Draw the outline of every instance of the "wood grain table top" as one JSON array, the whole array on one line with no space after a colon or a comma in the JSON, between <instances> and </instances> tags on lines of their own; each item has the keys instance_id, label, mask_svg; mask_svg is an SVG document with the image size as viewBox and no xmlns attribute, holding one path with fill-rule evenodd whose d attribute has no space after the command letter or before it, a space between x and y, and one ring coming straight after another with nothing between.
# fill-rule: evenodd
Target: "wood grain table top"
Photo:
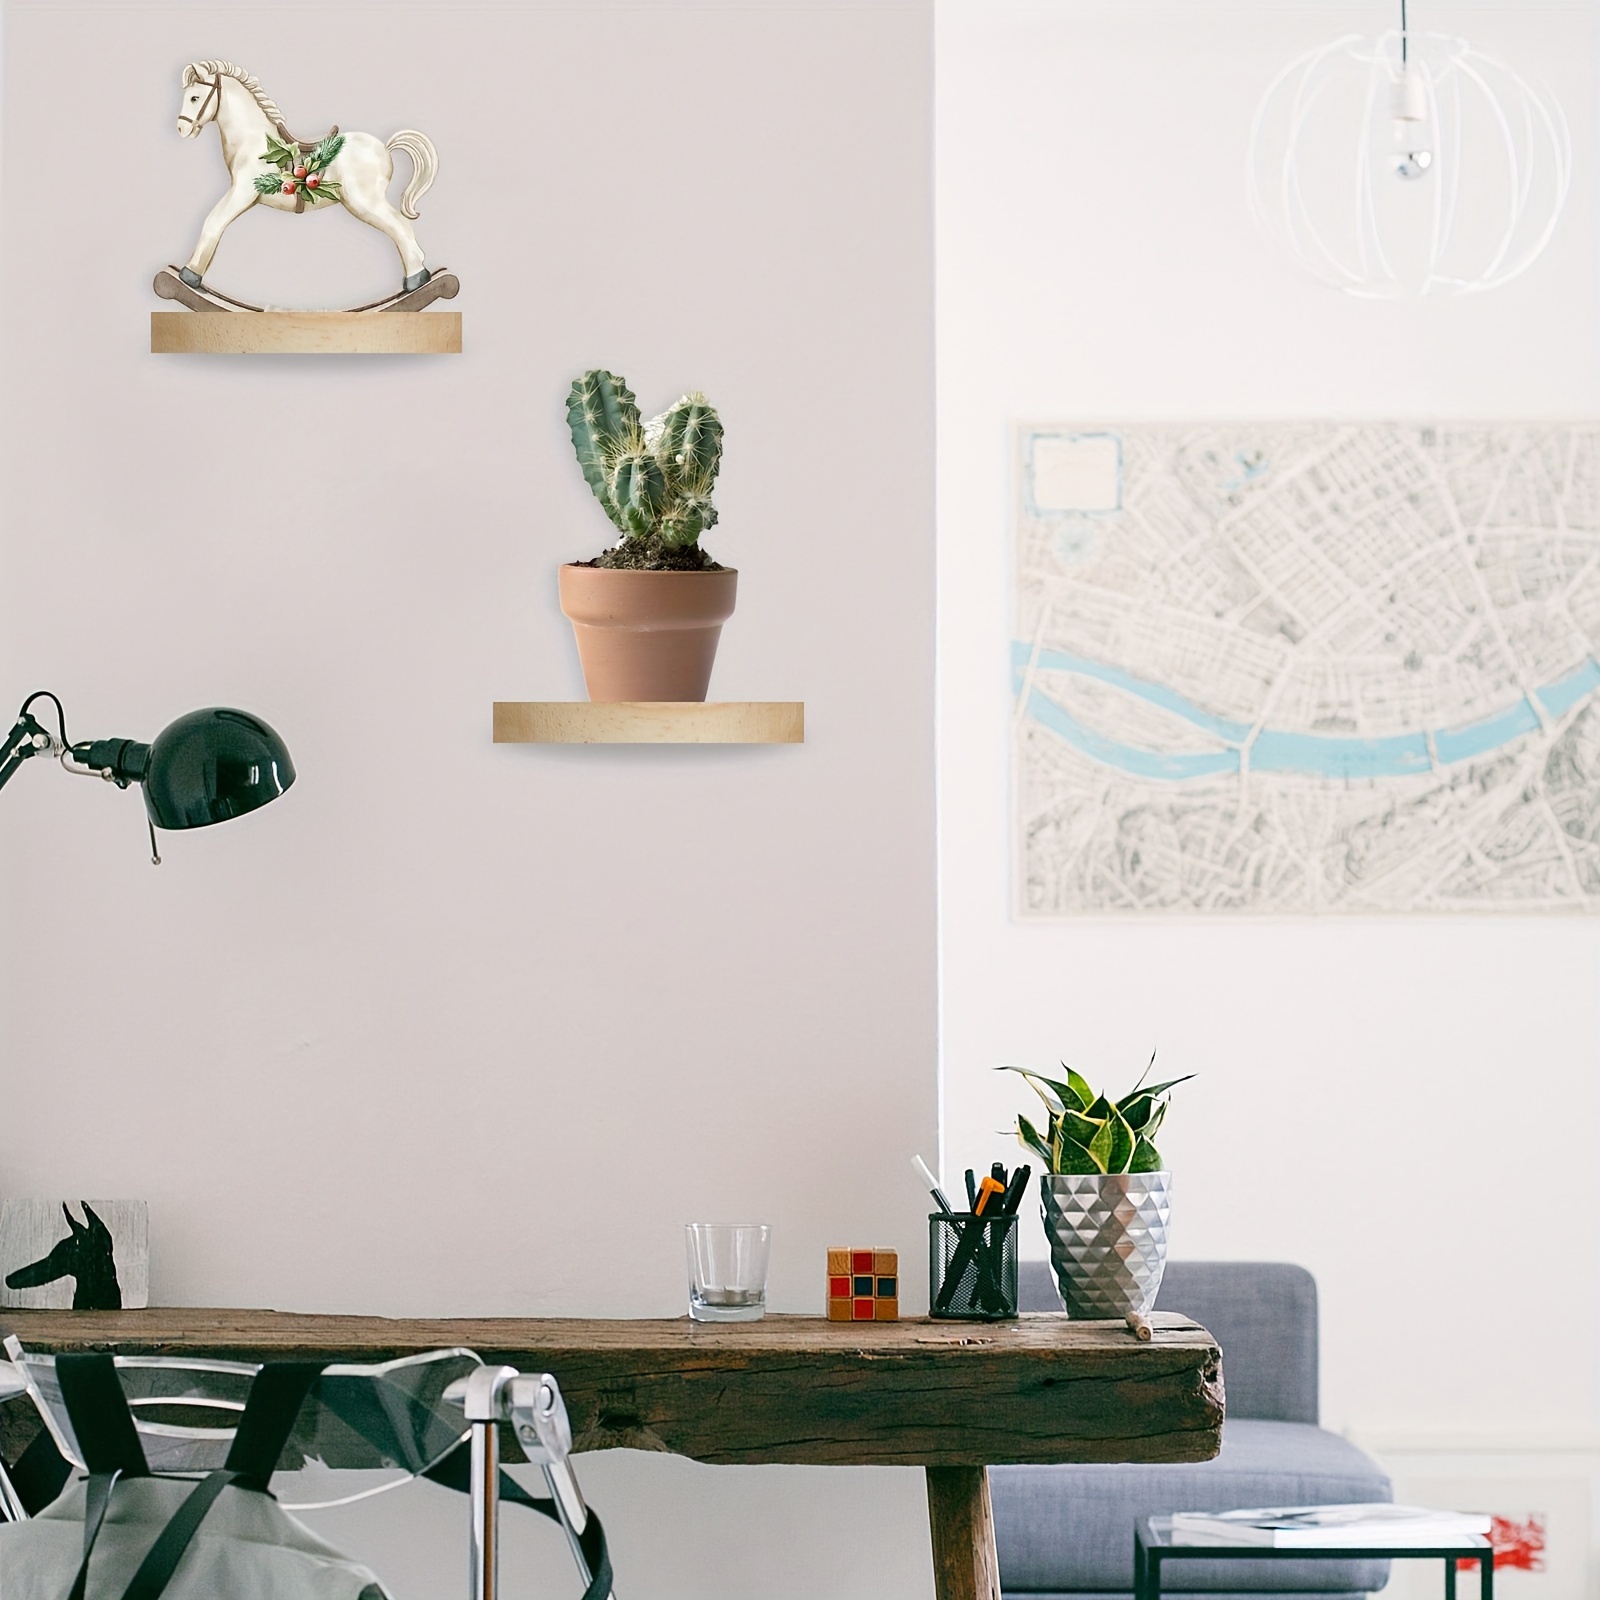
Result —
<instances>
[{"instance_id":1,"label":"wood grain table top","mask_svg":"<svg viewBox=\"0 0 1600 1600\"><path fill-rule=\"evenodd\" d=\"M465 1346L486 1361L552 1372L561 1384L579 1450L621 1447L667 1451L711 1463L897 1464L935 1466L1029 1462L1187 1462L1216 1456L1224 1408L1220 1352L1209 1332L1179 1314L1155 1313L1153 1340L1141 1343L1122 1323L1072 1321L1060 1314L1026 1314L1011 1323L972 1323L910 1318L890 1323L831 1323L819 1317L771 1315L752 1323L700 1324L687 1319L436 1318L409 1319L214 1309L152 1308L123 1312L0 1311L0 1328L40 1351L97 1350L244 1360L380 1361L446 1347Z\"/></svg>"}]
</instances>

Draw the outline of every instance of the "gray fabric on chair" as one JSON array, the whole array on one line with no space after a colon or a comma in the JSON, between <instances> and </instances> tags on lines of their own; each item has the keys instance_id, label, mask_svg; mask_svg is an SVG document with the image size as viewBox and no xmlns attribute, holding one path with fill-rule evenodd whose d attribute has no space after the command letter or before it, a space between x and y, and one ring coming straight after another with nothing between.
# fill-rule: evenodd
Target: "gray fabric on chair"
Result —
<instances>
[{"instance_id":1,"label":"gray fabric on chair","mask_svg":"<svg viewBox=\"0 0 1600 1600\"><path fill-rule=\"evenodd\" d=\"M1169 1262L1163 1278L1155 1309L1180 1312L1208 1328L1223 1350L1228 1417L1314 1423L1319 1420L1317 1298L1315 1279L1303 1268L1292 1264L1240 1262ZM1061 1304L1049 1262L1021 1262L1019 1269L1019 1301L1022 1310L1060 1310Z\"/></svg>"},{"instance_id":2,"label":"gray fabric on chair","mask_svg":"<svg viewBox=\"0 0 1600 1600\"><path fill-rule=\"evenodd\" d=\"M1224 1423L1222 1452L1211 1462L1169 1465L1094 1465L999 1466L989 1469L1003 1588L1008 1593L1130 1593L1133 1585L1133 1532L1138 1518L1181 1510L1223 1510L1262 1505L1333 1503L1391 1499L1391 1482L1364 1453L1339 1436L1306 1424L1240 1419ZM1256 1593L1371 1591L1387 1581L1387 1563L1285 1560L1163 1562L1162 1590Z\"/></svg>"},{"instance_id":3,"label":"gray fabric on chair","mask_svg":"<svg viewBox=\"0 0 1600 1600\"><path fill-rule=\"evenodd\" d=\"M1227 1413L1221 1455L1211 1462L1179 1465L1075 1465L995 1467L990 1472L1003 1590L1035 1600L1062 1595L1111 1600L1131 1593L1133 1534L1137 1519L1178 1511L1392 1499L1392 1486L1377 1463L1347 1441L1319 1428L1316 1282L1303 1268L1282 1263L1172 1263L1167 1268L1155 1308L1186 1314L1212 1332L1222 1350ZM1162 1590L1258 1596L1315 1593L1320 1599L1381 1588L1388 1578L1388 1562L1268 1560L1162 1563ZM1049 1262L1023 1262L1019 1274L1019 1300L1023 1311L1056 1311L1061 1305Z\"/></svg>"},{"instance_id":4,"label":"gray fabric on chair","mask_svg":"<svg viewBox=\"0 0 1600 1600\"><path fill-rule=\"evenodd\" d=\"M1029 1592L1028 1600L1130 1600L1127 1592L1107 1592L1089 1593L1070 1591L1044 1592ZM1230 1593L1207 1593L1207 1600L1300 1600L1293 1592L1274 1591L1270 1592L1252 1592L1247 1595ZM1366 1595L1357 1591L1346 1594L1319 1593L1315 1600L1366 1600ZM1163 1568L1163 1597L1167 1593L1166 1574Z\"/></svg>"}]
</instances>

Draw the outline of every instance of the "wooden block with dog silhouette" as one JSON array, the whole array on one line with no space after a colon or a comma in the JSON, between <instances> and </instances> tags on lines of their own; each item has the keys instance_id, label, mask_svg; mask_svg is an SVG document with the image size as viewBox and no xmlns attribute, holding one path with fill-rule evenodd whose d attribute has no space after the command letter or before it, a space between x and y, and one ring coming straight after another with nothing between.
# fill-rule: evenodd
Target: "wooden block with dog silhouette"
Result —
<instances>
[{"instance_id":1,"label":"wooden block with dog silhouette","mask_svg":"<svg viewBox=\"0 0 1600 1600\"><path fill-rule=\"evenodd\" d=\"M149 1261L147 1202L124 1200L54 1200L0 1199L0 1307L96 1310L137 1309L148 1305Z\"/></svg>"}]
</instances>

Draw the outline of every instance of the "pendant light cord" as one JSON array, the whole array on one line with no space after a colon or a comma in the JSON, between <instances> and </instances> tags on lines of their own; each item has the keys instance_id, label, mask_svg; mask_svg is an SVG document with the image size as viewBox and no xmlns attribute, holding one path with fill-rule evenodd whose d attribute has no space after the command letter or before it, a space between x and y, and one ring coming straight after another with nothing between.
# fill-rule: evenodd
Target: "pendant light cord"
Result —
<instances>
[{"instance_id":1,"label":"pendant light cord","mask_svg":"<svg viewBox=\"0 0 1600 1600\"><path fill-rule=\"evenodd\" d=\"M1408 55L1407 0L1400 0L1401 29L1400 27L1402 69L1407 65Z\"/></svg>"}]
</instances>

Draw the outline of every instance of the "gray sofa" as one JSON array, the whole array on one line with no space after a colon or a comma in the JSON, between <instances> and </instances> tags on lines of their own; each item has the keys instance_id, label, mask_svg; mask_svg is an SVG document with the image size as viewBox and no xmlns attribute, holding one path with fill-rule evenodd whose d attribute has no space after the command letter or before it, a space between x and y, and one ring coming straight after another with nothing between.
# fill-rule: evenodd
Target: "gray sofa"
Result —
<instances>
[{"instance_id":1,"label":"gray sofa","mask_svg":"<svg viewBox=\"0 0 1600 1600\"><path fill-rule=\"evenodd\" d=\"M1318 1427L1318 1339L1316 1281L1302 1268L1282 1263L1171 1263L1166 1269L1156 1309L1182 1312L1210 1329L1222 1349L1227 1412L1220 1456L1202 1464L999 1466L990 1470L1002 1589L1007 1596L1119 1600L1133 1591L1133 1534L1137 1518L1180 1510L1223 1510L1257 1506L1391 1500L1392 1485L1377 1463L1345 1439ZM1250 1596L1317 1594L1323 1600L1346 1600L1384 1586L1388 1562L1266 1560L1162 1563L1162 1590ZM1020 1303L1023 1311L1061 1309L1049 1263L1025 1261L1020 1268Z\"/></svg>"}]
</instances>

